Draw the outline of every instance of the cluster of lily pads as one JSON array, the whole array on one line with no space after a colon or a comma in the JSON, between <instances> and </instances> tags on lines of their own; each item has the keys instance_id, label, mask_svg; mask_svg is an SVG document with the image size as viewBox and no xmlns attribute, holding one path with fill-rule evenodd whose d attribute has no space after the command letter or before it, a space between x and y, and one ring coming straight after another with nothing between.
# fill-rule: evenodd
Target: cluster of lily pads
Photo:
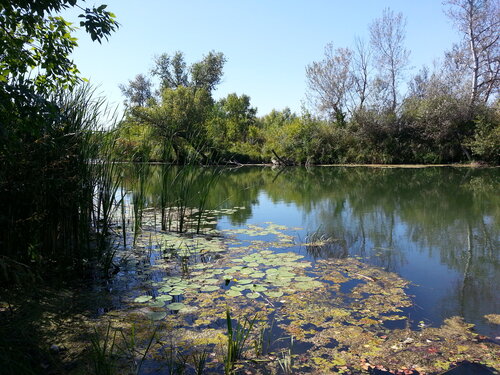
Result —
<instances>
[{"instance_id":1,"label":"cluster of lily pads","mask_svg":"<svg viewBox=\"0 0 500 375\"><path fill-rule=\"evenodd\" d=\"M220 253L226 250L224 245L220 239L215 237L197 236L190 237L173 234L162 233L159 238L162 251L170 251L180 257L185 257L196 256L211 253Z\"/></svg>"},{"instance_id":2,"label":"cluster of lily pads","mask_svg":"<svg viewBox=\"0 0 500 375\"><path fill-rule=\"evenodd\" d=\"M187 265L183 271L171 267L173 260L146 265L162 276L149 283L147 293L133 298L133 306L144 313L149 319L175 322L184 340L199 338L203 332L203 340L219 340L223 330L217 322L224 318L226 308L230 307L232 314L243 318L259 314L259 319L265 320L271 313L282 332L310 346L294 370L308 372L312 369L321 373L341 372L345 369L365 369L371 363L391 363L391 358L404 358L403 353L410 359L393 360L392 366L397 367L409 360L419 364L421 373L434 368L438 357L427 360L418 348L434 351L434 337L446 337L450 324L441 330L427 328L416 334L402 330L391 331L384 326L385 322L407 319L403 311L413 303L405 291L408 282L397 275L366 264L354 258L318 260L313 264L297 253L287 250L296 244L289 228L269 223L262 226L252 225L227 231L225 241L218 237L189 237L155 232L153 239L160 244L160 251L168 251L184 259ZM470 347L475 356L481 354L487 364L494 359L494 351L475 345ZM462 332L469 341L468 326L456 325L456 332ZM419 344L414 351L407 349L408 336ZM450 354L465 343L449 344ZM452 358L467 358L462 353ZM419 338L418 334L425 335L425 340ZM444 353L438 359L444 361Z\"/></svg>"},{"instance_id":3,"label":"cluster of lily pads","mask_svg":"<svg viewBox=\"0 0 500 375\"><path fill-rule=\"evenodd\" d=\"M201 212L197 209L186 207L175 207L175 206L166 209L165 215L167 216L167 224L170 230L177 230L180 226L180 222L182 218L184 230L187 232L197 231L199 225L203 228L202 232L205 234L210 234L217 233L215 227L218 222L217 217L234 214L239 210L246 208L244 207L225 208L210 210L202 210ZM153 228L158 225L157 209L148 209L143 211L142 226Z\"/></svg>"},{"instance_id":4,"label":"cluster of lily pads","mask_svg":"<svg viewBox=\"0 0 500 375\"><path fill-rule=\"evenodd\" d=\"M191 266L189 276L182 278L178 276L165 276L162 281L153 282L152 286L156 289L150 294L135 297L134 302L147 304L147 306L154 309L155 313L150 315L154 319L163 319L167 314L159 314L157 310L164 307L170 310L181 312L194 311L196 302L196 296L200 293L213 293L213 298L224 297L232 298L243 297L250 299L258 299L279 298L286 294L324 287L323 283L310 276L303 275L303 269L310 267L310 262L300 261L303 256L290 252L277 254L269 250L263 250L242 257L233 259L227 263L225 267L216 267L212 264L200 263ZM188 309L187 301L191 301L193 305ZM182 299L183 303L176 302Z\"/></svg>"}]
</instances>

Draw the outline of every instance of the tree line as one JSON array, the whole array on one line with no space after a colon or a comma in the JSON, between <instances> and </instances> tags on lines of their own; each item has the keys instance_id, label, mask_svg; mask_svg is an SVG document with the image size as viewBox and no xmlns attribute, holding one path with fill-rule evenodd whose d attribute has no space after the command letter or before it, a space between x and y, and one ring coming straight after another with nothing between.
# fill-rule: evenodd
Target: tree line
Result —
<instances>
[{"instance_id":1,"label":"tree line","mask_svg":"<svg viewBox=\"0 0 500 375\"><path fill-rule=\"evenodd\" d=\"M210 52L199 61L188 65L182 52L161 55L155 59L148 75L140 74L120 87L126 99L126 116L119 129L119 149L116 157L128 160L158 160L183 162L189 154L205 162L268 162L278 154L283 162L298 164L323 163L439 163L481 161L498 164L500 160L500 119L499 98L500 66L500 4L491 0L450 0L445 2L445 10L462 38L459 43L454 44L432 68L423 67L407 81L411 54L405 46L406 18L388 8L368 26L369 40L355 39L352 47L337 47L331 42L325 47L324 58L306 66L307 105L299 115L287 109L258 117L247 95L231 94L217 101L213 99L212 92L222 78L225 56L219 52ZM154 89L153 77L159 81L158 88Z\"/></svg>"}]
</instances>

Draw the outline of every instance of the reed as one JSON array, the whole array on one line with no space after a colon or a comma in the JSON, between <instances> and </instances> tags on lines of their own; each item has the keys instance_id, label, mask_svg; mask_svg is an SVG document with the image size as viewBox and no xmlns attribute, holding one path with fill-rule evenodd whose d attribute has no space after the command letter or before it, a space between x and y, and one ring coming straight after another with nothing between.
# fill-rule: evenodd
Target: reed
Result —
<instances>
[{"instance_id":1,"label":"reed","mask_svg":"<svg viewBox=\"0 0 500 375\"><path fill-rule=\"evenodd\" d=\"M226 375L230 375L234 373L234 368L237 361L242 358L243 351L245 350L245 345L257 319L257 313L252 320L246 318L242 324L236 320L234 326L229 309L226 309L227 337L226 351L224 361L224 369Z\"/></svg>"},{"instance_id":2,"label":"reed","mask_svg":"<svg viewBox=\"0 0 500 375\"><path fill-rule=\"evenodd\" d=\"M209 352L206 348L202 348L204 349L200 351L196 351L191 354L192 365L194 369L195 373L195 375L203 375L207 363Z\"/></svg>"},{"instance_id":3,"label":"reed","mask_svg":"<svg viewBox=\"0 0 500 375\"><path fill-rule=\"evenodd\" d=\"M95 328L94 333L91 337L91 365L94 375L111 375L115 374L116 363L115 352L115 348L117 332L111 330L111 324L109 322L103 338Z\"/></svg>"},{"instance_id":4,"label":"reed","mask_svg":"<svg viewBox=\"0 0 500 375\"><path fill-rule=\"evenodd\" d=\"M293 358L292 353L293 341L293 337L291 337L290 340L290 346L285 350L280 352L277 359L279 365L285 375L289 375L293 373Z\"/></svg>"},{"instance_id":5,"label":"reed","mask_svg":"<svg viewBox=\"0 0 500 375\"><path fill-rule=\"evenodd\" d=\"M54 91L49 98L34 94L11 98L17 109L4 120L4 130L0 136L3 146L0 152L0 203L3 212L0 217L0 264L16 263L25 265L32 272L45 277L57 275L61 272L84 272L91 260L106 257L103 237L107 236L117 183L113 178L113 166L107 162L108 150L114 146L113 133L104 128L103 121L113 124L115 116L106 106L105 100L95 95L95 90L86 84L71 91ZM0 282L14 282L13 274L2 274ZM96 235L100 244L96 245Z\"/></svg>"}]
</instances>

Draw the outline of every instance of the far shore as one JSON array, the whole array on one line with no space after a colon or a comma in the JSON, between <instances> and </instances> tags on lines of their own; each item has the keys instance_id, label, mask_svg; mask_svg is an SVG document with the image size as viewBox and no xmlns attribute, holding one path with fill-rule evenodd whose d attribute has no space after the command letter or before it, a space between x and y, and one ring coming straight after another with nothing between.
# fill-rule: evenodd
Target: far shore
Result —
<instances>
[{"instance_id":1,"label":"far shore","mask_svg":"<svg viewBox=\"0 0 500 375\"><path fill-rule=\"evenodd\" d=\"M248 166L261 167L333 167L357 167L380 168L399 168L414 169L438 167L469 168L500 168L500 165L491 165L483 163L471 162L473 163L461 163L439 164L365 164L359 163L347 164L309 164L311 165L297 164L284 165L269 163L240 163L230 162L226 164L210 164L213 166L225 166L244 167ZM181 164L169 163L157 161L139 162L141 161L114 161L114 163L121 164L143 164L162 165L166 164L177 165L183 165Z\"/></svg>"}]
</instances>

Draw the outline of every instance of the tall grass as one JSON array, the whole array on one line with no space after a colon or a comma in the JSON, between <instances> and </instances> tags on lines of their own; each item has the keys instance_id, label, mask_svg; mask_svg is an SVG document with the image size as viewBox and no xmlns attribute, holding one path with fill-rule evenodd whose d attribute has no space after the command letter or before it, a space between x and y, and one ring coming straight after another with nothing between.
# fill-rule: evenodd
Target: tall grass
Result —
<instances>
[{"instance_id":1,"label":"tall grass","mask_svg":"<svg viewBox=\"0 0 500 375\"><path fill-rule=\"evenodd\" d=\"M0 102L0 303L11 307L0 311L0 352L8 361L1 371L7 373L42 373L40 357L44 357L48 346L41 332L40 314L23 315L27 312L43 309L42 287L50 283L61 289L61 283L88 276L99 264L106 274L112 262L114 251L106 239L111 231L110 222L116 200L116 190L119 183L114 177L114 167L107 159L114 144L114 134L111 130L115 116L107 107L104 99L97 96L93 88L85 84L71 91L62 90L43 97L27 86L12 92ZM17 336L14 341L9 336Z\"/></svg>"},{"instance_id":2,"label":"tall grass","mask_svg":"<svg viewBox=\"0 0 500 375\"><path fill-rule=\"evenodd\" d=\"M113 132L106 132L102 124L103 119L111 116L103 98L97 97L91 86L85 85L71 91L60 91L45 99L38 97L13 97L14 107L9 115L0 107L4 127L1 135L3 147L0 151L0 202L3 210L0 216L0 263L5 264L14 263L23 264L35 273L47 276L47 270L52 274L62 271L80 271L94 259L99 260L106 256L102 238L107 235L117 187L114 177L113 165L104 160L113 146ZM12 282L15 275L3 273L0 277L3 282ZM97 235L100 242L96 245Z\"/></svg>"},{"instance_id":3,"label":"tall grass","mask_svg":"<svg viewBox=\"0 0 500 375\"><path fill-rule=\"evenodd\" d=\"M233 375L235 366L237 360L242 359L242 355L249 336L254 326L257 317L257 313L252 320L246 319L243 324L237 321L233 324L229 309L226 309L226 320L228 332L227 333L227 338L226 355L224 361L224 369L226 375Z\"/></svg>"}]
</instances>

